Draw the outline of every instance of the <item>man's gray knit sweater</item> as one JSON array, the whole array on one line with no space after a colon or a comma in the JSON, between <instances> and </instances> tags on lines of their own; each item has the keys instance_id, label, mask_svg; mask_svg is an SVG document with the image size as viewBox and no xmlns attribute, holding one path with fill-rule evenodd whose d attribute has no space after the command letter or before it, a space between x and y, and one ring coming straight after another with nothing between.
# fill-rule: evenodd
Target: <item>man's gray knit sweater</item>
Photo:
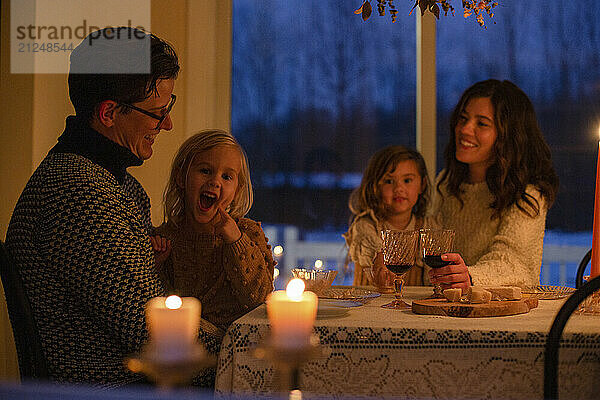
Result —
<instances>
[{"instance_id":1,"label":"man's gray knit sweater","mask_svg":"<svg viewBox=\"0 0 600 400\"><path fill-rule=\"evenodd\" d=\"M111 142L92 129L70 117L67 121L67 128L56 146L43 161L29 180L15 208L7 234L7 246L23 279L39 330L51 378L60 382L77 382L106 386L120 386L140 379L126 370L123 361L126 356L139 351L147 337L144 315L144 304L152 297L165 295L154 268L154 256L148 236L150 227L149 199L139 182L125 171L126 167L142 163L128 150ZM201 333L201 337L209 351L216 352L219 346L218 338L210 334Z\"/></svg>"}]
</instances>

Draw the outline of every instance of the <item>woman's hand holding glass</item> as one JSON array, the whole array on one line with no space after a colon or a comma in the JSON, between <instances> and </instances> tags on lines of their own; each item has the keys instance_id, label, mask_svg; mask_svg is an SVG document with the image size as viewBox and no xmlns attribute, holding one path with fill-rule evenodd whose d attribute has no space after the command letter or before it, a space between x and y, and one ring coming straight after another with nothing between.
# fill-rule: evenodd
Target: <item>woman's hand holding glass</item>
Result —
<instances>
[{"instance_id":1,"label":"woman's hand holding glass","mask_svg":"<svg viewBox=\"0 0 600 400\"><path fill-rule=\"evenodd\" d=\"M439 268L432 268L429 272L430 281L434 284L439 284L443 290L451 288L461 288L465 292L471 286L471 282L468 268L465 263L460 254L456 253L447 253L443 255L441 260L451 262L447 265Z\"/></svg>"},{"instance_id":2,"label":"woman's hand holding glass","mask_svg":"<svg viewBox=\"0 0 600 400\"><path fill-rule=\"evenodd\" d=\"M452 252L455 234L455 230L445 229L422 229L419 231L420 243L420 253L423 263L427 264L430 268L435 269L448 265L450 262L444 259L442 255ZM442 287L434 281L434 298L443 298Z\"/></svg>"}]
</instances>

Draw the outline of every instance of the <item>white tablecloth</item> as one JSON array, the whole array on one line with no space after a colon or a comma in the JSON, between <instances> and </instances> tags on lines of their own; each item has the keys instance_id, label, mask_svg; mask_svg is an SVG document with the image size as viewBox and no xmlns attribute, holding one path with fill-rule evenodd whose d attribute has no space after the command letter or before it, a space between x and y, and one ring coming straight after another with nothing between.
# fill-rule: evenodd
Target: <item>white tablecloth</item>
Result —
<instances>
[{"instance_id":1,"label":"white tablecloth","mask_svg":"<svg viewBox=\"0 0 600 400\"><path fill-rule=\"evenodd\" d=\"M523 315L485 318L462 318L414 314L410 311L384 309L379 306L391 300L391 296L381 296L363 306L351 309L346 316L316 320L315 329L322 345L323 354L304 364L300 374L301 388L304 394L337 398L350 396L466 399L471 398L519 399L541 399L543 395L543 353L547 333L563 300L540 300L538 307ZM264 341L269 329L264 304L233 323L225 336L219 358L216 386L217 394L271 394L275 386L273 364L254 358L252 349ZM600 391L600 317L573 315L562 337L559 372L559 393L562 398L597 398ZM431 292L431 288L406 287L406 301L425 297Z\"/></svg>"}]
</instances>

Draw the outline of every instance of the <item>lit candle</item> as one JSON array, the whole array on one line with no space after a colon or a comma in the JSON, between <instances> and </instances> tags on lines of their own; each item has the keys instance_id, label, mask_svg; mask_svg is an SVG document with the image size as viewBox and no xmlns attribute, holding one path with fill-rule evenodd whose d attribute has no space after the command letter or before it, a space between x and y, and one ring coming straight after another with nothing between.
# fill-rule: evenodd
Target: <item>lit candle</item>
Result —
<instances>
[{"instance_id":1,"label":"lit candle","mask_svg":"<svg viewBox=\"0 0 600 400\"><path fill-rule=\"evenodd\" d=\"M595 192L595 202L594 209L593 228L592 246L591 269L590 277L593 278L600 275L600 202L600 141L599 144L599 150L598 154L596 175Z\"/></svg>"},{"instance_id":2,"label":"lit candle","mask_svg":"<svg viewBox=\"0 0 600 400\"><path fill-rule=\"evenodd\" d=\"M270 322L271 330L272 342L275 347L284 348L301 348L309 345L314 323L316 317L318 300L316 295L312 292L308 291L304 291L305 283L300 279L292 279L288 284L285 291L281 290L270 293L266 300L268 317Z\"/></svg>"},{"instance_id":3,"label":"lit candle","mask_svg":"<svg viewBox=\"0 0 600 400\"><path fill-rule=\"evenodd\" d=\"M201 311L201 305L198 299L191 297L187 297L181 298L175 295L167 297L157 297L150 300L146 305L146 319L149 336L149 342L152 350L158 358L174 360L185 358L189 353L190 349L197 341Z\"/></svg>"}]
</instances>

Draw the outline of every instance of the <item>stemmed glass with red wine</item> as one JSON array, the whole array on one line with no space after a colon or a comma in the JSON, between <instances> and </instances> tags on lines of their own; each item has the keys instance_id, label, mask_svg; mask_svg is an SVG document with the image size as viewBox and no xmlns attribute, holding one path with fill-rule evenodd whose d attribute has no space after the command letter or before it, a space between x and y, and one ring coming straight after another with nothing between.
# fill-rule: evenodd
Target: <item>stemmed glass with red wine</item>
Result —
<instances>
[{"instance_id":1,"label":"stemmed glass with red wine","mask_svg":"<svg viewBox=\"0 0 600 400\"><path fill-rule=\"evenodd\" d=\"M403 301L402 296L402 291L404 284L404 276L410 269L414 265L417 253L419 233L417 230L411 231L405 231L385 230L381 233L383 242L382 251L384 263L388 270L395 274L394 287L395 300L382 306L383 308L400 309L411 309L410 305Z\"/></svg>"},{"instance_id":2,"label":"stemmed glass with red wine","mask_svg":"<svg viewBox=\"0 0 600 400\"><path fill-rule=\"evenodd\" d=\"M422 229L419 231L420 241L420 251L423 262L432 268L440 268L449 264L451 262L442 260L441 256L452 251L455 231L446 229ZM435 283L434 288L434 298L441 298L443 297L441 285Z\"/></svg>"}]
</instances>

